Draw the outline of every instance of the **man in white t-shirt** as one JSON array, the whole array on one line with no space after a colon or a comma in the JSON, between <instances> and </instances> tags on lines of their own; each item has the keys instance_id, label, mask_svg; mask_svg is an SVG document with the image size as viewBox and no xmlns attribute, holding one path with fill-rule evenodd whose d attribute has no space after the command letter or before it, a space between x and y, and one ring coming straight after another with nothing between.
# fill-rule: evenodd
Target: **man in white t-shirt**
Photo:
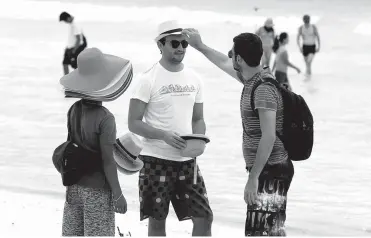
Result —
<instances>
[{"instance_id":1,"label":"man in white t-shirt","mask_svg":"<svg viewBox=\"0 0 371 238\"><path fill-rule=\"evenodd\" d=\"M140 171L139 180L140 220L149 219L148 236L166 236L165 224L171 201L179 221L193 219L193 236L210 236L213 214L208 201L205 184L194 158L182 157L181 150L185 148L186 142L179 136L186 134L205 134L206 128L203 116L203 83L196 73L182 63L188 43L181 34L182 29L177 25L176 21L169 21L159 25L159 33L155 40L162 55L161 59L140 77L130 102L128 122L130 131L143 137L144 146L140 158L144 163L144 168ZM198 177L194 183L194 176Z\"/></svg>"},{"instance_id":2,"label":"man in white t-shirt","mask_svg":"<svg viewBox=\"0 0 371 238\"><path fill-rule=\"evenodd\" d=\"M59 20L60 22L64 22L69 25L68 38L67 45L65 49L63 63L63 67L64 73L65 75L69 73L69 66L70 66L75 69L77 68L77 58L80 53L87 47L87 42L82 30L78 25L75 20L73 16L66 12L62 12L60 15Z\"/></svg>"}]
</instances>

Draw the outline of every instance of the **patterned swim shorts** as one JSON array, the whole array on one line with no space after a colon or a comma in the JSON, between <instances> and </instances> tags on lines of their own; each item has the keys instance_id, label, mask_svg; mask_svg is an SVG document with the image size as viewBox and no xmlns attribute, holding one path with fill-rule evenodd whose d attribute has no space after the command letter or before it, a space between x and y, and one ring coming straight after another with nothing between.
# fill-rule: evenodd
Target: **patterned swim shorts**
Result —
<instances>
[{"instance_id":1,"label":"patterned swim shorts","mask_svg":"<svg viewBox=\"0 0 371 238\"><path fill-rule=\"evenodd\" d=\"M170 200L172 204L179 221L190 219L193 217L203 217L208 218L214 216L210 208L205 185L203 178L198 167L196 180L194 182L195 160L191 160L183 162L170 161L148 156L140 156L139 158L145 163L139 174L139 183L140 217L141 221L149 217L159 220L166 219L168 215Z\"/></svg>"},{"instance_id":2,"label":"patterned swim shorts","mask_svg":"<svg viewBox=\"0 0 371 238\"><path fill-rule=\"evenodd\" d=\"M258 196L257 204L251 206L247 205L247 216L245 226L245 236L286 236L285 226L286 214L287 195L294 173L294 168L291 160L288 159L284 162L272 165L267 164L264 168L259 177Z\"/></svg>"}]
</instances>

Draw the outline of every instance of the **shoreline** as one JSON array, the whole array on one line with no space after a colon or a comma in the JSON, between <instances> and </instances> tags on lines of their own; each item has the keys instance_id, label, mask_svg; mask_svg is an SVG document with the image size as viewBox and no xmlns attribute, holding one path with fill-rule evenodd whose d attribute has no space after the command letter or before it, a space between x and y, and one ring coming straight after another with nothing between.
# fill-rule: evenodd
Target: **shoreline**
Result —
<instances>
[{"instance_id":1,"label":"shoreline","mask_svg":"<svg viewBox=\"0 0 371 238\"><path fill-rule=\"evenodd\" d=\"M3 218L0 226L1 234L7 236L31 236L35 235L44 237L57 236L61 236L62 219L64 198L61 193L56 196L32 194L23 191L9 191L0 187L0 209L3 214L7 214L7 218ZM115 236L119 236L117 229L117 225L125 237L130 233L131 236L147 236L147 220L139 221L139 211L133 211L133 206L130 205L130 201L128 201L128 210L126 214L116 214ZM192 224L190 220L180 222L169 214L167 221L167 236L191 236ZM243 230L239 230L231 227L227 227L215 222L213 226L213 235L229 235L234 234L239 235L243 235ZM36 215L38 219L35 219L35 213Z\"/></svg>"}]
</instances>

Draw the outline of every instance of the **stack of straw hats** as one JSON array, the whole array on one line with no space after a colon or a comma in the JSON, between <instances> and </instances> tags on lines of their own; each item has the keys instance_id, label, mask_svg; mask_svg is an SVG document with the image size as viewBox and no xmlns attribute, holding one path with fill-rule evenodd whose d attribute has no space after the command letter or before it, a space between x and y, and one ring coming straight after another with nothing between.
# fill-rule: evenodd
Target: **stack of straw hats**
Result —
<instances>
[{"instance_id":1,"label":"stack of straw hats","mask_svg":"<svg viewBox=\"0 0 371 238\"><path fill-rule=\"evenodd\" d=\"M113 101L123 94L127 89L132 81L133 73L132 65L130 61L113 55L103 54L98 48L87 48L78 55L77 62L78 68L70 73L61 78L60 82L64 89L65 97L78 98L99 101Z\"/></svg>"}]
</instances>

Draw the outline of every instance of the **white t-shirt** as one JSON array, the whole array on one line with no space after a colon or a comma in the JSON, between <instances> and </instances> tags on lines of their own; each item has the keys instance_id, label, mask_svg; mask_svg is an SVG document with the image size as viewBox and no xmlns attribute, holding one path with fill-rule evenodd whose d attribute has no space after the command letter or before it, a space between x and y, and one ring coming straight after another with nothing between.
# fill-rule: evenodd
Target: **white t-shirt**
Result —
<instances>
[{"instance_id":1,"label":"white t-shirt","mask_svg":"<svg viewBox=\"0 0 371 238\"><path fill-rule=\"evenodd\" d=\"M193 108L195 103L203 103L203 82L195 72L188 68L184 67L182 71L178 72L171 72L167 70L158 62L151 69L147 71L140 77L133 94L132 98L140 100L148 104L144 115L145 122L152 127L163 130L176 132L180 134L192 134L192 124ZM141 155L145 155L167 160L178 161L186 161L192 159L188 157L181 157L180 150L168 145L165 141L144 138L143 141L144 146Z\"/></svg>"},{"instance_id":2,"label":"white t-shirt","mask_svg":"<svg viewBox=\"0 0 371 238\"><path fill-rule=\"evenodd\" d=\"M81 27L79 27L76 23L74 19L72 22L73 23L68 24L68 37L67 48L74 48L76 44L76 35L81 35L82 38L82 31ZM80 44L83 44L82 40L81 38Z\"/></svg>"}]
</instances>

